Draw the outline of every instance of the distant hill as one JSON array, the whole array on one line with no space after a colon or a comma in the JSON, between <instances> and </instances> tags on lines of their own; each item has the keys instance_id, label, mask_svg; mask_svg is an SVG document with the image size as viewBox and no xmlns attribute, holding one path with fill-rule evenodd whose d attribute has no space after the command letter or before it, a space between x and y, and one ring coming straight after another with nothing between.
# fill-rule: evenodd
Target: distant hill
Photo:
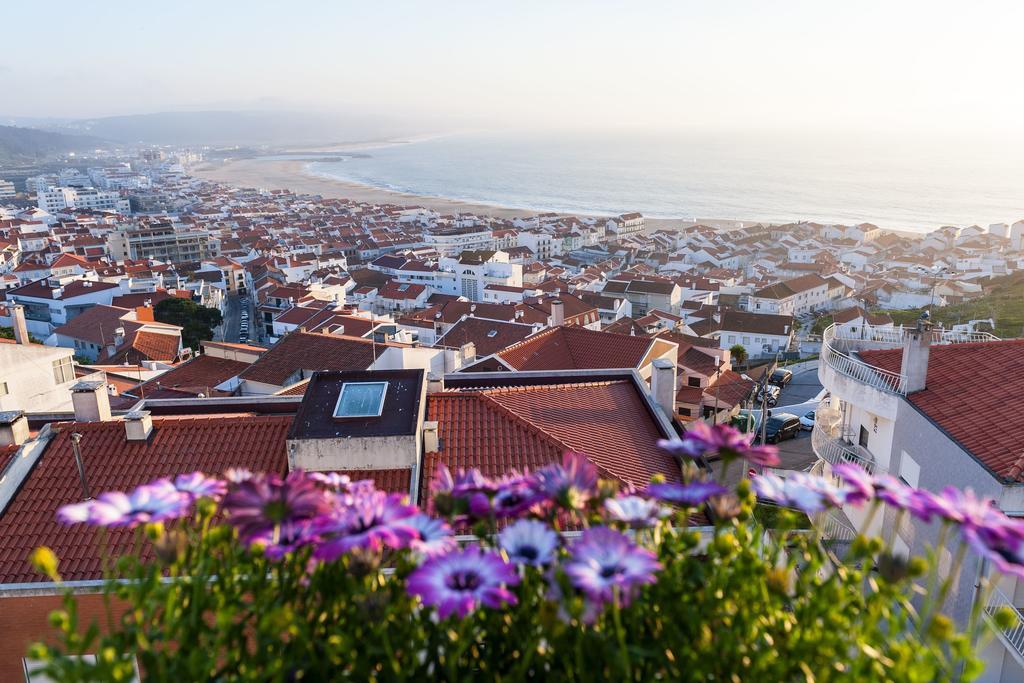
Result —
<instances>
[{"instance_id":1,"label":"distant hill","mask_svg":"<svg viewBox=\"0 0 1024 683\"><path fill-rule=\"evenodd\" d=\"M103 141L94 137L53 132L29 128L10 126L0 126L0 166L28 163L43 161L55 155L90 150L102 145Z\"/></svg>"},{"instance_id":2,"label":"distant hill","mask_svg":"<svg viewBox=\"0 0 1024 683\"><path fill-rule=\"evenodd\" d=\"M977 299L943 307L936 307L931 310L931 321L943 323L947 327L972 320L993 318L996 324L993 334L1002 338L1015 338L1024 336L1024 271L992 279L985 287L985 295ZM906 311L887 310L897 324L911 325L919 318L922 308Z\"/></svg>"},{"instance_id":3,"label":"distant hill","mask_svg":"<svg viewBox=\"0 0 1024 683\"><path fill-rule=\"evenodd\" d=\"M85 119L46 128L58 132L90 135L127 144L184 145L260 145L321 144L382 139L408 133L408 128L378 117L354 115L264 111L203 111L199 112L170 112Z\"/></svg>"}]
</instances>

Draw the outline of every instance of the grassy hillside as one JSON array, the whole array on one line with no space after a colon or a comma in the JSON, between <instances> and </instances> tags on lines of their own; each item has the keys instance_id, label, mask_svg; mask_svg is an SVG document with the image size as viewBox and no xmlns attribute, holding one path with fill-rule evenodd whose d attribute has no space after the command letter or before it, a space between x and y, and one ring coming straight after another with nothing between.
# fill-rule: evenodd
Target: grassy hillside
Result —
<instances>
[{"instance_id":1,"label":"grassy hillside","mask_svg":"<svg viewBox=\"0 0 1024 683\"><path fill-rule=\"evenodd\" d=\"M93 137L56 133L29 128L10 126L0 126L0 166L28 163L43 161L56 155L93 149L101 145L102 141Z\"/></svg>"},{"instance_id":2,"label":"grassy hillside","mask_svg":"<svg viewBox=\"0 0 1024 683\"><path fill-rule=\"evenodd\" d=\"M994 319L996 326L993 333L1002 338L1024 337L1024 272L1019 272L1011 275L993 279L985 288L986 292L983 297L964 303L931 309L931 319L947 326L975 319ZM922 308L905 311L887 310L897 324L912 324L920 316Z\"/></svg>"}]
</instances>

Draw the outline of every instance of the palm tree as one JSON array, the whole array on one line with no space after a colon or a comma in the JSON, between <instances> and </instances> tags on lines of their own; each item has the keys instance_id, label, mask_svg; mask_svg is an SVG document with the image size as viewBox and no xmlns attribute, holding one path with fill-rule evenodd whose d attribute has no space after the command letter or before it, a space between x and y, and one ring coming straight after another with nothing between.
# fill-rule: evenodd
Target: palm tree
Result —
<instances>
[{"instance_id":1,"label":"palm tree","mask_svg":"<svg viewBox=\"0 0 1024 683\"><path fill-rule=\"evenodd\" d=\"M747 352L745 347L741 344L735 344L729 349L732 363L738 366L740 366L744 364L747 358Z\"/></svg>"}]
</instances>

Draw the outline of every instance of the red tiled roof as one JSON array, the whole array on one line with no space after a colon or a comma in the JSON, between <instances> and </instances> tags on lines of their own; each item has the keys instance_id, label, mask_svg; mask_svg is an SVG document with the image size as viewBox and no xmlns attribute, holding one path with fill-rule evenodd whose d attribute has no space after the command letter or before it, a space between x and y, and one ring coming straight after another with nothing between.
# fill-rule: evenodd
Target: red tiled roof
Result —
<instances>
[{"instance_id":1,"label":"red tiled roof","mask_svg":"<svg viewBox=\"0 0 1024 683\"><path fill-rule=\"evenodd\" d=\"M474 342L477 357L488 356L524 339L535 331L533 326L523 324L469 317L455 324L436 342L435 346L459 347L469 342Z\"/></svg>"},{"instance_id":2,"label":"red tiled roof","mask_svg":"<svg viewBox=\"0 0 1024 683\"><path fill-rule=\"evenodd\" d=\"M395 344L373 343L370 339L314 333L293 332L282 339L240 375L241 379L281 386L299 370L365 370L373 363L375 356L379 356L387 346Z\"/></svg>"},{"instance_id":3,"label":"red tiled roof","mask_svg":"<svg viewBox=\"0 0 1024 683\"><path fill-rule=\"evenodd\" d=\"M931 346L925 389L908 395L906 399L997 475L1013 481L1024 481L1020 460L1024 454L1024 421L1020 417L1021 396L1024 392L1024 339ZM859 356L872 365L894 372L901 370L902 349L862 351Z\"/></svg>"},{"instance_id":4,"label":"red tiled roof","mask_svg":"<svg viewBox=\"0 0 1024 683\"><path fill-rule=\"evenodd\" d=\"M628 368L637 367L645 357L652 344L651 338L596 331L576 326L562 326L545 330L498 353L499 357L515 369L520 371L537 370Z\"/></svg>"},{"instance_id":5,"label":"red tiled roof","mask_svg":"<svg viewBox=\"0 0 1024 683\"><path fill-rule=\"evenodd\" d=\"M532 386L434 394L428 396L428 419L439 422L440 452L425 455L422 477L428 482L440 461L452 468L479 467L487 476L501 476L512 470L534 469L559 460L564 452L571 450L582 452L601 470L601 474L642 488L655 473L664 473L671 482L679 479L679 469L671 456L656 447L656 441L663 436L631 381L621 381Z\"/></svg>"},{"instance_id":6,"label":"red tiled roof","mask_svg":"<svg viewBox=\"0 0 1024 683\"><path fill-rule=\"evenodd\" d=\"M131 393L153 398L159 390L172 390L193 395L201 393L210 396L213 387L239 374L248 367L249 363L208 355L200 355L135 388Z\"/></svg>"},{"instance_id":7,"label":"red tiled roof","mask_svg":"<svg viewBox=\"0 0 1024 683\"><path fill-rule=\"evenodd\" d=\"M131 363L138 363L144 360L165 361L172 361L177 357L181 340L180 334L174 335L140 330L131 336L130 347L126 349L118 349L113 356L106 359L108 362L112 360L120 361L127 360Z\"/></svg>"},{"instance_id":8,"label":"red tiled roof","mask_svg":"<svg viewBox=\"0 0 1024 683\"><path fill-rule=\"evenodd\" d=\"M34 548L44 544L54 550L60 559L60 572L65 580L98 579L102 573L96 530L84 525L68 526L59 523L54 515L60 506L81 501L83 496L69 437L73 431L83 434L80 446L91 493L129 489L157 478L199 470L214 474L230 467L244 467L256 471L286 471L286 435L293 416L238 416L228 420L221 417L203 419L155 418L152 436L145 442L127 442L123 422L70 423L57 426L57 432L0 519L0 584L47 580L31 568L26 559ZM127 547L134 537L134 531L111 529L107 534L108 548Z\"/></svg>"},{"instance_id":9,"label":"red tiled roof","mask_svg":"<svg viewBox=\"0 0 1024 683\"><path fill-rule=\"evenodd\" d=\"M343 470L338 473L349 476L353 481L372 479L377 489L391 493L401 493L410 494L412 474L412 468L395 468L393 469L375 469Z\"/></svg>"}]
</instances>

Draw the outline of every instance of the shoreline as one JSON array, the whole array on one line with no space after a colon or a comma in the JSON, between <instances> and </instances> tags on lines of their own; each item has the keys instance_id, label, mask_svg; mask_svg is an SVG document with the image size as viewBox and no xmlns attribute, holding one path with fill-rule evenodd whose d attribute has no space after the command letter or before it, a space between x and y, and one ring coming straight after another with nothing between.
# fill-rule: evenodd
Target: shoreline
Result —
<instances>
[{"instance_id":1,"label":"shoreline","mask_svg":"<svg viewBox=\"0 0 1024 683\"><path fill-rule=\"evenodd\" d=\"M274 190L287 190L300 194L311 194L336 199L347 199L357 202L426 208L443 214L465 212L505 219L531 217L541 213L553 213L563 215L609 217L613 214L591 214L579 212L550 211L516 208L495 204L416 194L381 188L366 184L317 174L310 171L309 166L315 159L276 160L248 158L213 162L205 161L189 169L189 173L209 181L235 187ZM654 218L645 216L645 233L651 233L660 230L676 230L701 225L724 231L755 225L774 226L788 222L711 218ZM922 238L928 233L890 228L879 228L884 232L915 238ZM321 149L315 151L344 153L339 144L331 150ZM397 144L409 144L405 141L391 141L390 143L374 142L366 145ZM357 148L350 145L344 149L358 152ZM306 149L294 153L311 152L315 150Z\"/></svg>"}]
</instances>

